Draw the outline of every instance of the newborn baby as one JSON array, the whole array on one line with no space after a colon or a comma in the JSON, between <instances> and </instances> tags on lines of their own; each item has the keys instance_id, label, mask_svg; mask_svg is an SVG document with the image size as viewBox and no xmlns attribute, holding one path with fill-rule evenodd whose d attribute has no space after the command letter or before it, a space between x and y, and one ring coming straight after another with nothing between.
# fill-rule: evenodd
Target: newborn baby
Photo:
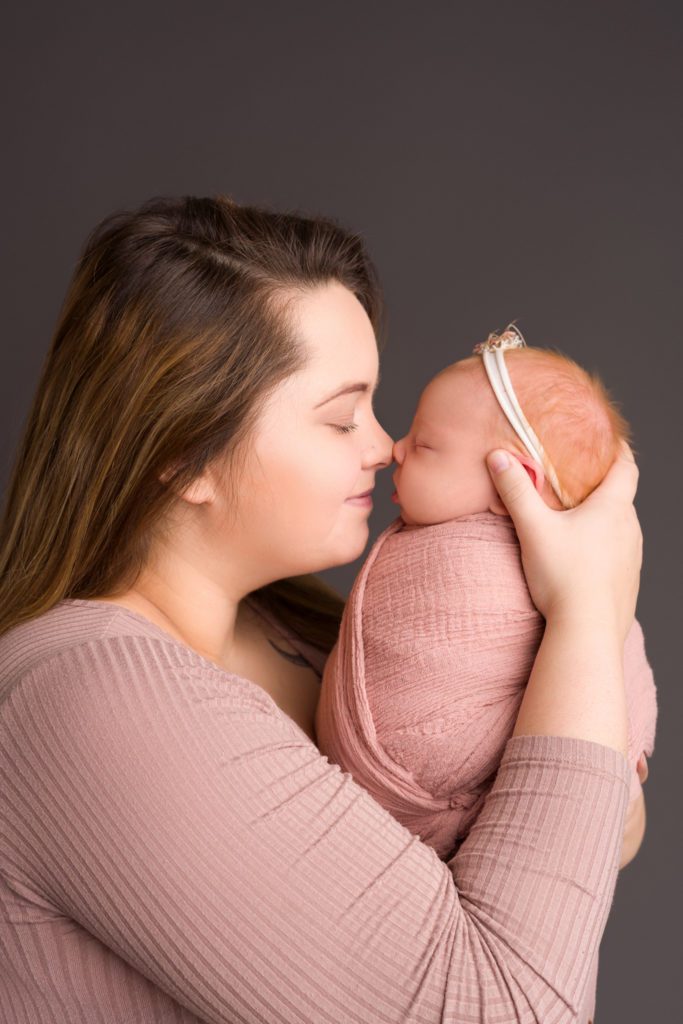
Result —
<instances>
[{"instance_id":1,"label":"newborn baby","mask_svg":"<svg viewBox=\"0 0 683 1024\"><path fill-rule=\"evenodd\" d=\"M559 509L575 506L594 489L606 473L628 428L599 380L559 353L527 347L516 329L510 328L474 349L477 354L446 367L423 390L409 434L396 444L395 499L402 513L377 539L354 583L341 624L339 638L326 663L316 718L319 751L353 775L388 811L445 859L450 858L470 829L492 784L506 743L511 734L545 625L527 590L515 528L492 483L485 462L486 453L499 446L515 452L548 506ZM657 708L655 688L640 626L635 619L625 644L624 663L629 722L628 760L632 769L630 799L641 793L636 764L641 753L653 754Z\"/></svg>"}]
</instances>

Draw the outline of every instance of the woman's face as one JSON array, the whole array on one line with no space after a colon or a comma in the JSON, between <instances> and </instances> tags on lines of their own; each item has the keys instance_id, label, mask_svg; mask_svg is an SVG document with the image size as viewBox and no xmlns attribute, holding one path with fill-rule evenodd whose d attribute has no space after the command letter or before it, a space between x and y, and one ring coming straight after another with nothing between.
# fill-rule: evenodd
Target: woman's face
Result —
<instances>
[{"instance_id":1,"label":"woman's face","mask_svg":"<svg viewBox=\"0 0 683 1024\"><path fill-rule=\"evenodd\" d=\"M369 537L368 519L373 500L354 498L374 488L376 472L392 462L392 440L375 418L372 402L379 376L378 355L373 328L363 306L349 290L333 281L297 298L292 310L298 335L309 356L307 365L280 385L268 400L258 419L240 479L235 527L242 553L253 563L268 566L268 575L273 579L312 572L354 560L363 552Z\"/></svg>"}]
</instances>

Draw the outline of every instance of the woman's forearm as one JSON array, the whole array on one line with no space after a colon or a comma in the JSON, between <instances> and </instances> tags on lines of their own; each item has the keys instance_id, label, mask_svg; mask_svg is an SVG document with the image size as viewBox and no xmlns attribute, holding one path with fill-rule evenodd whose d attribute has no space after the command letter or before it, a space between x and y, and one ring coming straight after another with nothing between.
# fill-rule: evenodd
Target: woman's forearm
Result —
<instances>
[{"instance_id":1,"label":"woman's forearm","mask_svg":"<svg viewBox=\"0 0 683 1024\"><path fill-rule=\"evenodd\" d=\"M618 628L602 612L584 607L578 614L567 613L547 620L543 639L535 660L520 708L513 735L558 735L590 740L614 748L626 756L628 734L626 700L623 673L623 642Z\"/></svg>"},{"instance_id":2,"label":"woman's forearm","mask_svg":"<svg viewBox=\"0 0 683 1024\"><path fill-rule=\"evenodd\" d=\"M496 489L514 523L521 547L522 564L532 600L546 620L545 634L524 695L513 735L532 734L568 736L607 745L626 757L628 733L623 665L624 640L634 618L642 558L642 535L633 503L639 472L626 442L599 486L577 507L562 513L549 509L539 497L519 459L501 451L489 452L488 463Z\"/></svg>"}]
</instances>

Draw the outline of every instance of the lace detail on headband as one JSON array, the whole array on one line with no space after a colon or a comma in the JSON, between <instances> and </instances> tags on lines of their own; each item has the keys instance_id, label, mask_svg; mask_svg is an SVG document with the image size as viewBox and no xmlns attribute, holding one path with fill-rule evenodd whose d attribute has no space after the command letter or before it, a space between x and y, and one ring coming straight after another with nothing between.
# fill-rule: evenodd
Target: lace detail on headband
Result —
<instances>
[{"instance_id":1,"label":"lace detail on headband","mask_svg":"<svg viewBox=\"0 0 683 1024\"><path fill-rule=\"evenodd\" d=\"M473 349L473 353L480 354L485 351L503 350L515 348L527 347L523 336L517 327L512 322L504 331L499 334L493 332L489 334L487 339L483 342L478 343Z\"/></svg>"}]
</instances>

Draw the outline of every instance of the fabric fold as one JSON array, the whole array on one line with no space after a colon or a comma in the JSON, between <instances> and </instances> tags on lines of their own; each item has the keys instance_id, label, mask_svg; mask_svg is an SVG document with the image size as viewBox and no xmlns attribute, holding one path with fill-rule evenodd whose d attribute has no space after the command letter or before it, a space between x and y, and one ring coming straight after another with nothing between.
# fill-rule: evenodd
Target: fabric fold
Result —
<instances>
[{"instance_id":1,"label":"fabric fold","mask_svg":"<svg viewBox=\"0 0 683 1024\"><path fill-rule=\"evenodd\" d=\"M505 745L512 732L544 627L544 620L532 602L524 577L518 540L511 518L483 512L427 527L408 527L398 516L375 541L354 583L341 624L339 638L325 665L316 722L319 749L372 794L391 814L446 859L468 833L494 781ZM635 766L640 753L652 754L657 710L654 679L646 657L641 627L635 619L625 645L625 672L629 726L630 798L641 790Z\"/></svg>"}]
</instances>

